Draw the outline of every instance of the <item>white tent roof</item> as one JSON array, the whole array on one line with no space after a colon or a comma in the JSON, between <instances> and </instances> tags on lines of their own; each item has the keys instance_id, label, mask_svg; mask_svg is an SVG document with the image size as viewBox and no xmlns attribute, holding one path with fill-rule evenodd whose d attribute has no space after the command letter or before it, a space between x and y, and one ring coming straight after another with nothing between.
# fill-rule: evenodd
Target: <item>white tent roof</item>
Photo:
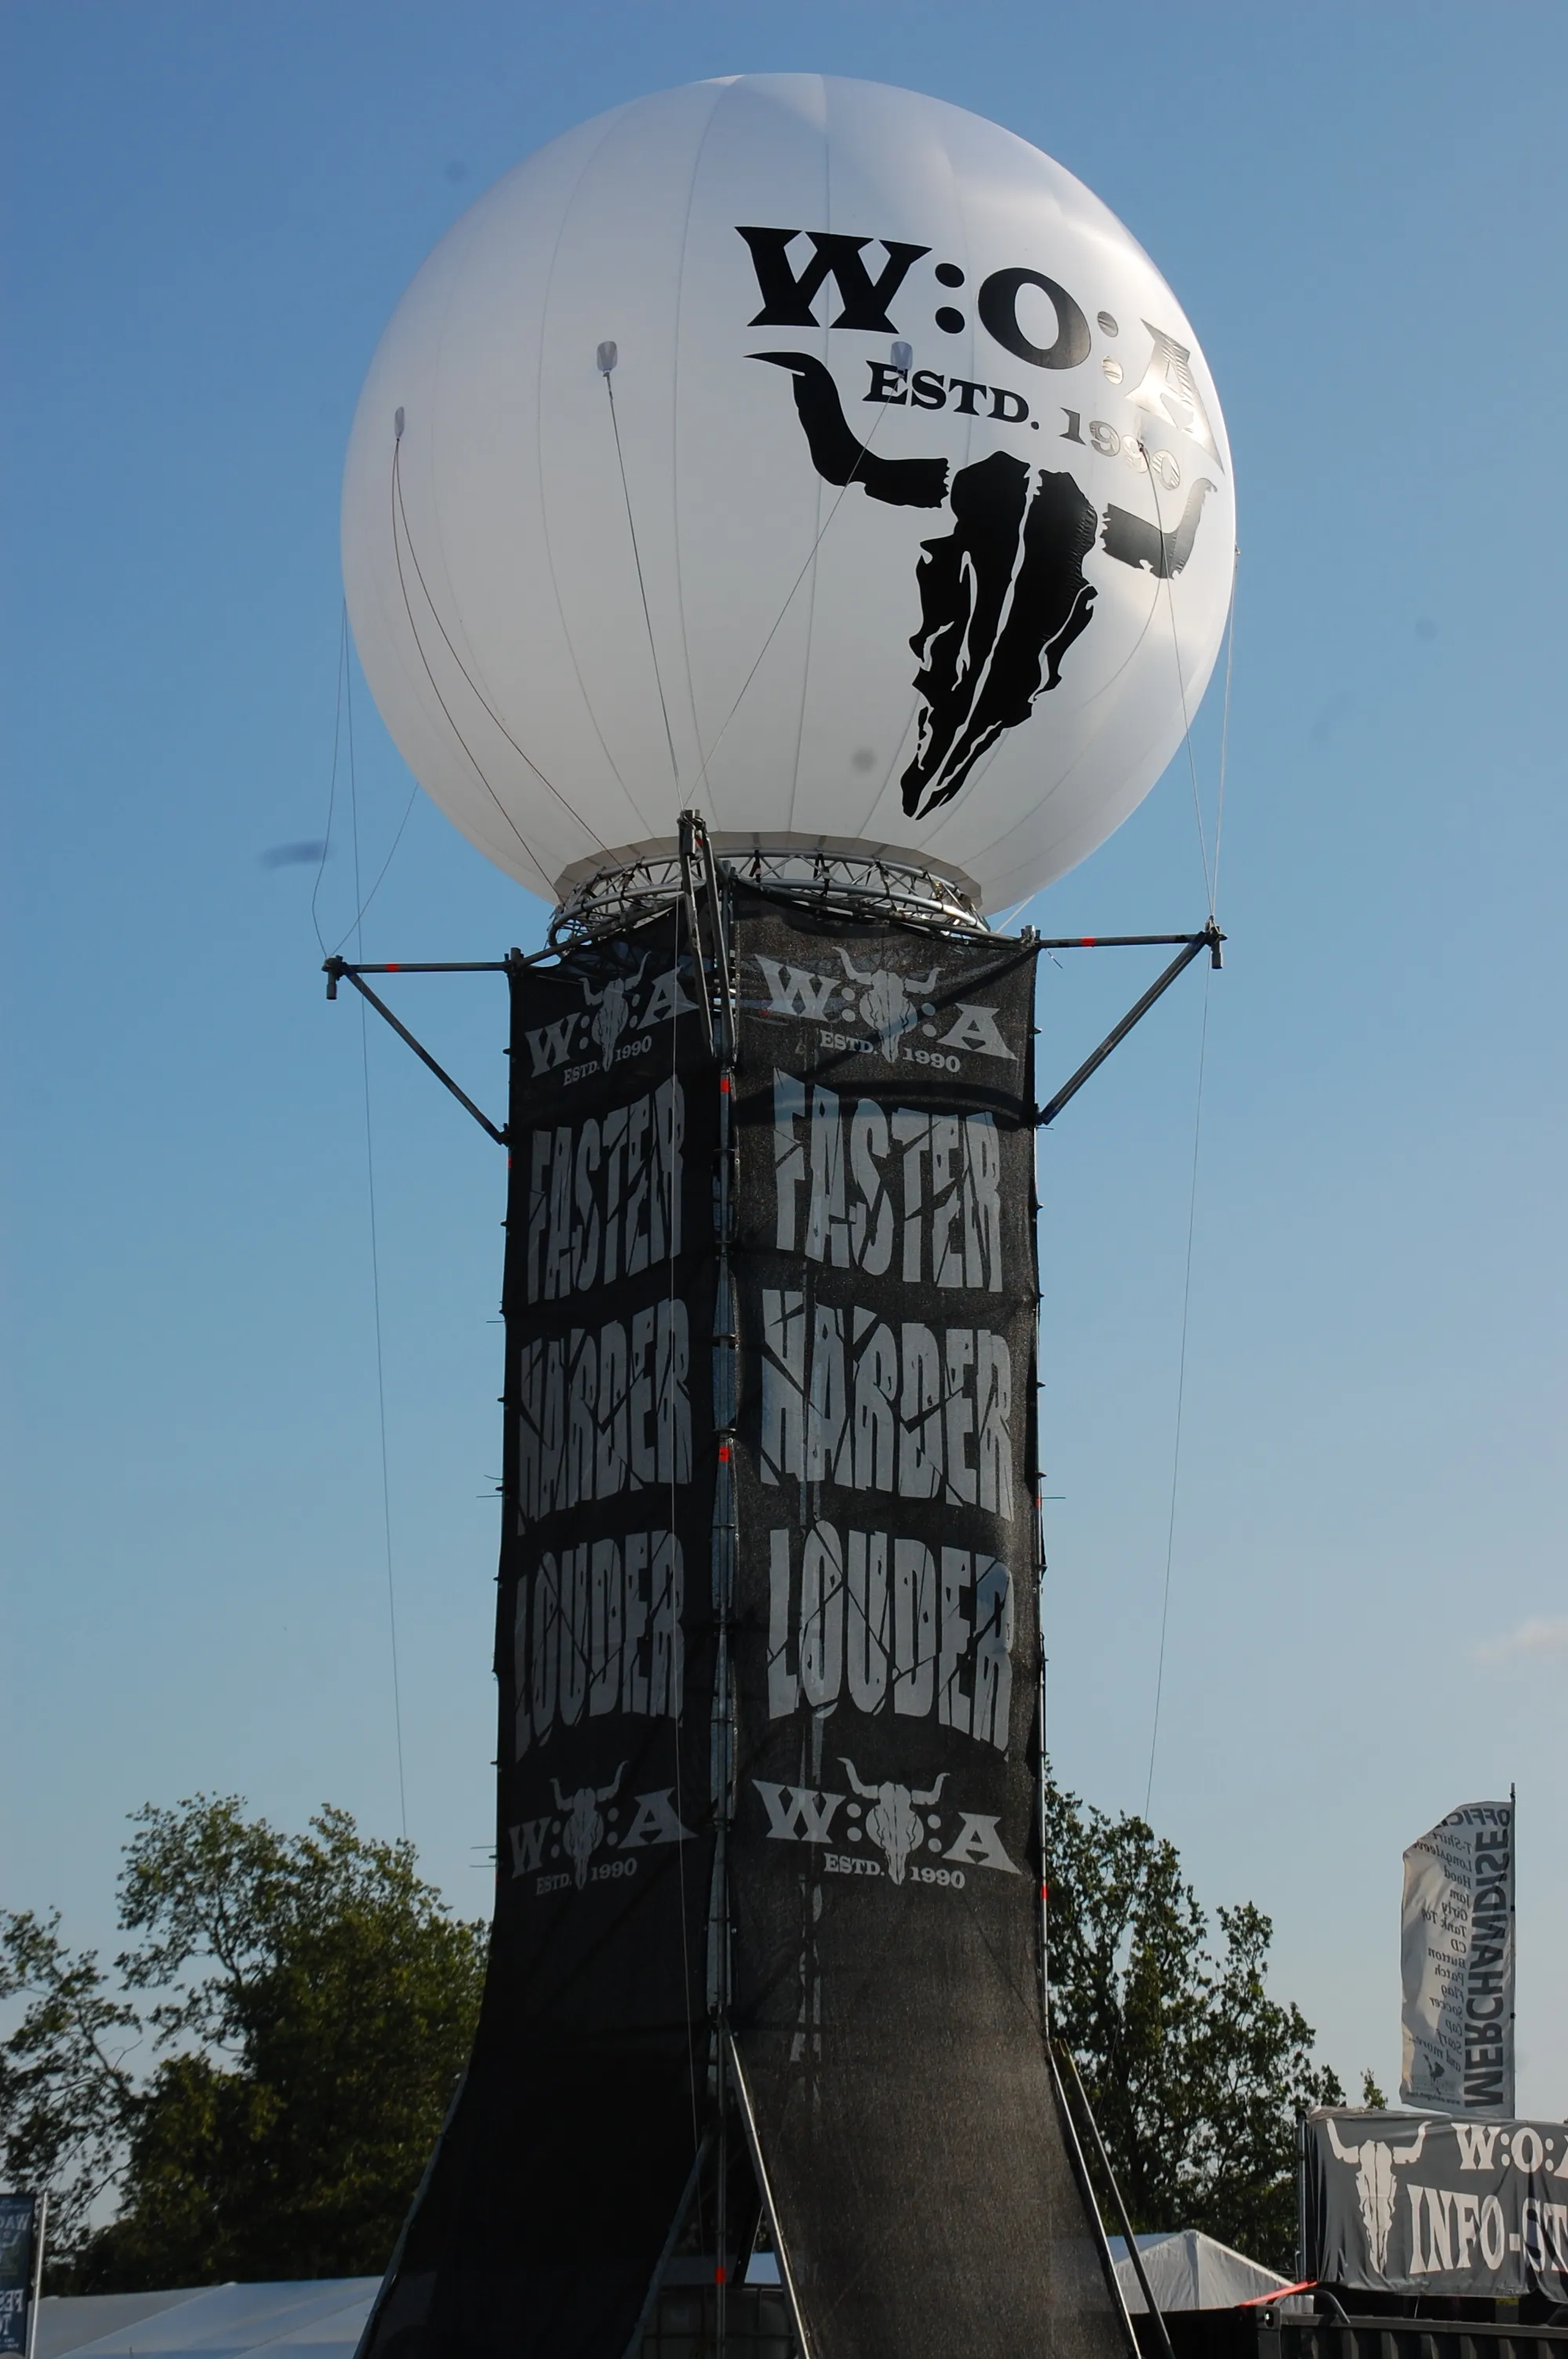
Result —
<instances>
[{"instance_id":1,"label":"white tent roof","mask_svg":"<svg viewBox=\"0 0 1568 2359\"><path fill-rule=\"evenodd\" d=\"M243 2354L265 2351L279 2359L351 2359L381 2279L368 2277L226 2286L143 2294L46 2298L40 2302L34 2359L237 2359Z\"/></svg>"},{"instance_id":2,"label":"white tent roof","mask_svg":"<svg viewBox=\"0 0 1568 2359\"><path fill-rule=\"evenodd\" d=\"M1162 2311L1230 2308L1285 2288L1291 2282L1200 2231L1190 2230L1139 2234L1136 2241L1157 2307ZM1125 2240L1119 2236L1108 2239L1129 2311L1142 2311L1146 2306Z\"/></svg>"},{"instance_id":3,"label":"white tent roof","mask_svg":"<svg viewBox=\"0 0 1568 2359\"><path fill-rule=\"evenodd\" d=\"M244 2354L266 2353L269 2359L351 2359L380 2279L370 2277L226 2286L136 2294L45 2298L39 2308L35 2359L244 2359ZM1137 2242L1157 2302L1162 2311L1227 2308L1284 2288L1288 2281L1201 2232L1191 2230L1140 2235ZM1141 2311L1145 2304L1123 2239L1109 2240L1129 2310ZM776 2281L776 2258L759 2253L747 2271L748 2281Z\"/></svg>"}]
</instances>

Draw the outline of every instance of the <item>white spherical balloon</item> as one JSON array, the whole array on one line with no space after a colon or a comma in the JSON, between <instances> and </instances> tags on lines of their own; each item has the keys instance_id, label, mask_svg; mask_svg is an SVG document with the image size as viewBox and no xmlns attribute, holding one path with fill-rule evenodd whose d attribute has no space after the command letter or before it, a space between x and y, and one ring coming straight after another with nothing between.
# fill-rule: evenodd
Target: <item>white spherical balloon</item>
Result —
<instances>
[{"instance_id":1,"label":"white spherical balloon","mask_svg":"<svg viewBox=\"0 0 1568 2359\"><path fill-rule=\"evenodd\" d=\"M986 908L1012 904L1081 860L1132 810L1174 752L1218 654L1230 591L1235 514L1229 451L1213 382L1186 317L1139 245L1082 183L1023 139L955 106L876 83L767 74L692 85L626 104L558 138L502 179L443 239L406 293L373 359L352 429L343 495L343 561L352 630L377 704L417 777L451 819L503 870L552 897L619 853L670 842L682 808L703 810L719 846L875 847L970 880Z\"/></svg>"}]
</instances>

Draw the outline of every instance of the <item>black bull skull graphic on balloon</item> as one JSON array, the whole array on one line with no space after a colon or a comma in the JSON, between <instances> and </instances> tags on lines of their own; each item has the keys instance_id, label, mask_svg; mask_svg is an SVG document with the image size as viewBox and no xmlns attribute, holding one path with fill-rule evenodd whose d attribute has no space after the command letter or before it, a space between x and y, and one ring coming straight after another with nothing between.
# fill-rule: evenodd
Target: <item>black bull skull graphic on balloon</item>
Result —
<instances>
[{"instance_id":1,"label":"black bull skull graphic on balloon","mask_svg":"<svg viewBox=\"0 0 1568 2359\"><path fill-rule=\"evenodd\" d=\"M791 372L796 409L818 474L838 486L857 483L870 497L891 506L951 509L953 531L924 542L917 574L922 624L909 644L921 661L914 683L923 701L915 756L902 776L903 801L910 816L925 816L955 796L980 756L1006 732L1028 719L1037 696L1056 687L1065 655L1090 622L1096 590L1083 576L1082 562L1095 542L1099 516L1070 473L1039 470L1002 450L950 473L946 458L888 459L875 455L859 441L845 419L837 387L825 364L799 352L767 352L750 355ZM1170 532L1112 504L1106 513L1102 545L1108 556L1168 581L1186 565L1211 481L1200 478L1192 487L1182 516Z\"/></svg>"}]
</instances>

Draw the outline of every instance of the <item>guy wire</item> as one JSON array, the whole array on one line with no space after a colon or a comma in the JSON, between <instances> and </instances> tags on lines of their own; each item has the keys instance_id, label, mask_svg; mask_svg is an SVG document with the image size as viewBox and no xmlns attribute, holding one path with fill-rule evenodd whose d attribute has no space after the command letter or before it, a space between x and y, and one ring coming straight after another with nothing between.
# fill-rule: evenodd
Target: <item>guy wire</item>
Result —
<instances>
[{"instance_id":1,"label":"guy wire","mask_svg":"<svg viewBox=\"0 0 1568 2359\"><path fill-rule=\"evenodd\" d=\"M419 788L416 778L412 785L394 837L374 882L366 895L352 921L335 946L335 954L340 951L351 932L359 938L363 916L375 898L397 852L413 810Z\"/></svg>"},{"instance_id":2,"label":"guy wire","mask_svg":"<svg viewBox=\"0 0 1568 2359\"><path fill-rule=\"evenodd\" d=\"M1172 580L1168 571L1162 575L1172 634L1173 657L1184 724L1184 744L1187 756L1197 834L1211 921L1215 913L1216 892L1205 833L1185 683L1182 669ZM1166 544L1157 486L1157 476L1151 454L1144 451L1163 562Z\"/></svg>"},{"instance_id":3,"label":"guy wire","mask_svg":"<svg viewBox=\"0 0 1568 2359\"><path fill-rule=\"evenodd\" d=\"M318 942L324 955L330 954L319 922L318 901L326 863L330 852L345 684L351 661L346 598L341 603L332 751L329 788L329 806L311 897L311 918ZM366 911L376 897L400 845L418 789L418 781L414 780L391 843L373 886L330 953L337 956L351 935L357 933Z\"/></svg>"},{"instance_id":4,"label":"guy wire","mask_svg":"<svg viewBox=\"0 0 1568 2359\"><path fill-rule=\"evenodd\" d=\"M814 563L827 531L855 479L861 461L857 458L814 541L811 550L803 563L717 737L703 758L693 790L694 795L700 790L711 763L757 673L806 574ZM886 411L878 411L861 455L869 457Z\"/></svg>"},{"instance_id":5,"label":"guy wire","mask_svg":"<svg viewBox=\"0 0 1568 2359\"><path fill-rule=\"evenodd\" d=\"M1233 551L1233 571L1227 635L1227 647L1213 865L1213 894L1217 904L1227 774L1239 555L1238 548Z\"/></svg>"},{"instance_id":6,"label":"guy wire","mask_svg":"<svg viewBox=\"0 0 1568 2359\"><path fill-rule=\"evenodd\" d=\"M381 1294L366 1005L359 994L370 1237L372 1270L383 1519L401 1832L407 1841L406 1799L391 1518ZM355 897L359 902L361 886L356 775L351 706L351 674L342 674L351 807ZM356 953L362 962L362 932L356 919Z\"/></svg>"},{"instance_id":7,"label":"guy wire","mask_svg":"<svg viewBox=\"0 0 1568 2359\"><path fill-rule=\"evenodd\" d=\"M1156 1679L1145 1801L1145 1818L1151 1810L1163 1686L1178 1499L1202 1117L1212 966L1206 967L1195 1115L1170 1496ZM1214 849L1211 865L1205 839L1197 777L1170 577L1164 576L1198 838L1212 921L1217 906L1232 688L1238 551L1235 549L1227 629L1227 650ZM1153 464L1149 469L1158 529L1163 546L1163 529Z\"/></svg>"},{"instance_id":8,"label":"guy wire","mask_svg":"<svg viewBox=\"0 0 1568 2359\"><path fill-rule=\"evenodd\" d=\"M335 684L335 701L328 807L319 856L311 893L310 915L318 943L324 956L328 954L318 915L318 903L325 866L330 849L340 752L344 674L347 659L348 632L346 596L341 603L340 634Z\"/></svg>"},{"instance_id":9,"label":"guy wire","mask_svg":"<svg viewBox=\"0 0 1568 2359\"><path fill-rule=\"evenodd\" d=\"M677 801L679 798L679 771L659 664L630 495L611 372L605 371L602 377L607 392L614 441L640 595Z\"/></svg>"},{"instance_id":10,"label":"guy wire","mask_svg":"<svg viewBox=\"0 0 1568 2359\"><path fill-rule=\"evenodd\" d=\"M427 585L407 522L400 479L400 440L395 440L391 481L393 499L392 529L395 559L405 612L420 660L440 708L486 793L540 877L547 882L547 874L490 781L458 723L438 683L423 645L408 595L397 526L401 516L403 534L427 604L462 678L497 728L577 825L582 827L601 851L608 850L595 830L586 822L511 734L468 671L450 639Z\"/></svg>"},{"instance_id":11,"label":"guy wire","mask_svg":"<svg viewBox=\"0 0 1568 2359\"><path fill-rule=\"evenodd\" d=\"M1195 1212L1209 1002L1210 967L1206 967L1195 1104L1178 1368L1171 1488L1156 1680L1145 1804L1146 1820L1151 1808L1165 1662L1178 1494L1195 1218Z\"/></svg>"}]
</instances>

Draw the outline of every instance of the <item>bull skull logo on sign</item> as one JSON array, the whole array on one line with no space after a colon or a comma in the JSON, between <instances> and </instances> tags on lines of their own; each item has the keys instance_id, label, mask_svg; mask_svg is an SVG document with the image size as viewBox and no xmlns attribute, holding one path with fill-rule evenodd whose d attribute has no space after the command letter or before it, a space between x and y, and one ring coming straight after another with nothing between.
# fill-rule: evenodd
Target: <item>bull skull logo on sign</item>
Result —
<instances>
[{"instance_id":1,"label":"bull skull logo on sign","mask_svg":"<svg viewBox=\"0 0 1568 2359\"><path fill-rule=\"evenodd\" d=\"M914 683L922 700L915 754L902 777L903 807L911 817L925 817L954 798L981 756L1007 732L1029 719L1036 698L1056 688L1067 651L1090 623L1096 592L1081 568L1096 539L1099 516L1070 473L1037 469L1002 450L950 473L946 458L885 459L862 447L846 420L834 378L822 362L797 350L751 353L792 374L795 406L817 473L836 486L857 484L874 500L894 506L950 509L952 530L924 542L917 574L922 623L909 644L920 661ZM1167 580L1185 567L1211 482L1194 484L1182 517L1168 533L1113 505L1107 511L1102 545L1108 556Z\"/></svg>"},{"instance_id":2,"label":"bull skull logo on sign","mask_svg":"<svg viewBox=\"0 0 1568 2359\"><path fill-rule=\"evenodd\" d=\"M915 1792L901 1783L886 1781L872 1786L862 1782L849 1760L842 1761L854 1793L873 1805L865 1814L865 1834L882 1850L891 1881L895 1885L903 1884L908 1861L927 1842L927 1826L935 1829L939 1822L934 1818L927 1821L919 1814L939 1800L947 1772L941 1773L931 1789ZM937 1838L931 1837L933 1850L941 1848Z\"/></svg>"},{"instance_id":3,"label":"bull skull logo on sign","mask_svg":"<svg viewBox=\"0 0 1568 2359\"><path fill-rule=\"evenodd\" d=\"M590 1035L600 1052L601 1070L607 1072L614 1066L618 1044L632 1021L634 1011L633 995L647 962L645 955L630 976L611 975L597 992L584 977L581 983L583 996L593 1012L589 1023Z\"/></svg>"},{"instance_id":4,"label":"bull skull logo on sign","mask_svg":"<svg viewBox=\"0 0 1568 2359\"><path fill-rule=\"evenodd\" d=\"M1372 2269L1380 2275L1384 2270L1394 2216L1397 2190L1395 2166L1411 2163L1420 2158L1428 2125L1422 2121L1412 2142L1402 2147L1368 2137L1356 2146L1345 2146L1340 2138L1332 2114L1326 2124L1331 2146L1336 2158L1356 2169L1357 2198Z\"/></svg>"},{"instance_id":5,"label":"bull skull logo on sign","mask_svg":"<svg viewBox=\"0 0 1568 2359\"><path fill-rule=\"evenodd\" d=\"M560 1837L562 1848L573 1867L576 1885L579 1891L586 1885L592 1855L603 1842L608 1829L600 1806L615 1799L625 1767L622 1763L609 1785L601 1788L583 1787L569 1795L563 1793L557 1779L552 1782L557 1809L563 1813Z\"/></svg>"},{"instance_id":6,"label":"bull skull logo on sign","mask_svg":"<svg viewBox=\"0 0 1568 2359\"><path fill-rule=\"evenodd\" d=\"M842 948L838 953L846 974L856 990L859 1018L880 1036L883 1055L891 1061L896 1060L898 1039L935 1009L922 996L935 987L938 971L935 965L925 978L904 977L892 969L874 967L861 971Z\"/></svg>"}]
</instances>

